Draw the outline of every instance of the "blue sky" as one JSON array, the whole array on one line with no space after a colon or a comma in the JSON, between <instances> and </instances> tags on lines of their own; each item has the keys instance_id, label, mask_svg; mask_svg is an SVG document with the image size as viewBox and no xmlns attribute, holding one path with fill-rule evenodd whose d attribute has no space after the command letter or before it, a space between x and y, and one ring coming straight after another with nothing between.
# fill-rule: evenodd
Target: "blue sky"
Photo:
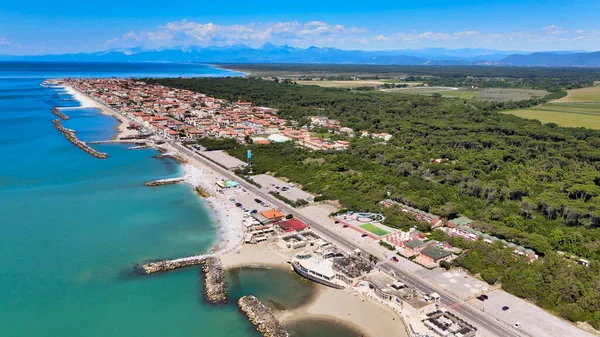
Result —
<instances>
[{"instance_id":1,"label":"blue sky","mask_svg":"<svg viewBox=\"0 0 600 337\"><path fill-rule=\"evenodd\" d=\"M503 0L492 0L483 2L434 0L424 1L382 1L378 0L356 1L316 1L312 0L296 1L164 1L148 0L144 1L110 0L95 1L55 0L27 0L23 1L4 1L0 8L0 54L35 54L87 52L130 47L154 48L187 45L217 45L244 44L256 47L268 42L303 47L311 45L366 50L415 49L435 47L538 51L545 50L600 50L600 5L597 0L566 1L562 0Z\"/></svg>"}]
</instances>

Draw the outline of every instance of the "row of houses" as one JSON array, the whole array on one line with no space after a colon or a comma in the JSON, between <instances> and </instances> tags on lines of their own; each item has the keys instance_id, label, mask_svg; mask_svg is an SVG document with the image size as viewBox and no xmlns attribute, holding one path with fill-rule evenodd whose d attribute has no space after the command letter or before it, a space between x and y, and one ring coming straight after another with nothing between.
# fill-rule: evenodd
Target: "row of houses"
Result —
<instances>
[{"instance_id":1,"label":"row of houses","mask_svg":"<svg viewBox=\"0 0 600 337\"><path fill-rule=\"evenodd\" d=\"M383 200L381 204L385 207L399 206L403 212L407 212L414 215L417 219L428 222L432 228L440 228L450 236L459 237L472 241L482 240L490 244L499 240L507 248L511 249L515 255L524 256L529 263L538 258L538 255L532 250L482 232L473 228L473 220L463 216L449 220L444 224L443 220L438 216L418 209L393 200ZM397 243L403 246L407 241L415 239L412 237L393 237L395 236L389 238L393 244ZM434 254L433 250L428 250L427 254L423 259L431 260L436 256L441 256L445 254Z\"/></svg>"}]
</instances>

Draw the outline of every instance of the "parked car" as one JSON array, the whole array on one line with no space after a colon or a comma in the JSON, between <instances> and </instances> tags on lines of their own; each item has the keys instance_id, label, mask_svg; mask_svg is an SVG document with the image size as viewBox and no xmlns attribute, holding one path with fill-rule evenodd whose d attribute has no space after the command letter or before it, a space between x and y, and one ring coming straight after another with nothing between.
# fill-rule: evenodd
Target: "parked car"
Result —
<instances>
[{"instance_id":1,"label":"parked car","mask_svg":"<svg viewBox=\"0 0 600 337\"><path fill-rule=\"evenodd\" d=\"M502 311L506 311L510 309L509 308L508 306L503 306L502 309Z\"/></svg>"},{"instance_id":2,"label":"parked car","mask_svg":"<svg viewBox=\"0 0 600 337\"><path fill-rule=\"evenodd\" d=\"M398 258L395 256L394 255L391 259L392 261L397 262L398 262Z\"/></svg>"},{"instance_id":3,"label":"parked car","mask_svg":"<svg viewBox=\"0 0 600 337\"><path fill-rule=\"evenodd\" d=\"M258 211L255 209L250 212L252 214L256 214Z\"/></svg>"},{"instance_id":4,"label":"parked car","mask_svg":"<svg viewBox=\"0 0 600 337\"><path fill-rule=\"evenodd\" d=\"M482 297L486 300L489 299L488 295L484 294L480 296Z\"/></svg>"},{"instance_id":5,"label":"parked car","mask_svg":"<svg viewBox=\"0 0 600 337\"><path fill-rule=\"evenodd\" d=\"M236 207L241 207L242 205L242 204L238 202L236 203L235 204Z\"/></svg>"},{"instance_id":6,"label":"parked car","mask_svg":"<svg viewBox=\"0 0 600 337\"><path fill-rule=\"evenodd\" d=\"M260 204L261 203L263 202L259 199L255 198L254 201Z\"/></svg>"},{"instance_id":7,"label":"parked car","mask_svg":"<svg viewBox=\"0 0 600 337\"><path fill-rule=\"evenodd\" d=\"M517 329L519 329L521 327L521 323L518 322L514 324L514 328Z\"/></svg>"},{"instance_id":8,"label":"parked car","mask_svg":"<svg viewBox=\"0 0 600 337\"><path fill-rule=\"evenodd\" d=\"M347 225L343 225L343 229L344 228L350 227Z\"/></svg>"},{"instance_id":9,"label":"parked car","mask_svg":"<svg viewBox=\"0 0 600 337\"><path fill-rule=\"evenodd\" d=\"M481 296L477 296L476 298L481 301L485 301L485 298L484 297L480 295Z\"/></svg>"},{"instance_id":10,"label":"parked car","mask_svg":"<svg viewBox=\"0 0 600 337\"><path fill-rule=\"evenodd\" d=\"M362 234L361 237L363 237L363 238L368 236L368 234Z\"/></svg>"}]
</instances>

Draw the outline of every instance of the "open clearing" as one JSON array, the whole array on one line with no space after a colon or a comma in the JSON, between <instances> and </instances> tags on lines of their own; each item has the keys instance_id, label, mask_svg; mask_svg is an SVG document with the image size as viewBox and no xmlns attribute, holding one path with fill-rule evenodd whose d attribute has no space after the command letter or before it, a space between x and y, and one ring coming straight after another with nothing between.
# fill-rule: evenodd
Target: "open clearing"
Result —
<instances>
[{"instance_id":1,"label":"open clearing","mask_svg":"<svg viewBox=\"0 0 600 337\"><path fill-rule=\"evenodd\" d=\"M306 85L315 85L323 87L331 87L348 88L352 88L368 86L376 86L383 85L385 82L377 80L368 80L346 81L312 81L296 81L297 84Z\"/></svg>"},{"instance_id":2,"label":"open clearing","mask_svg":"<svg viewBox=\"0 0 600 337\"><path fill-rule=\"evenodd\" d=\"M386 89L383 91L390 92L408 94L431 95L438 92L443 97L465 99L472 99L482 101L494 101L503 102L511 100L516 101L528 99L536 97L542 97L548 94L548 92L544 90L522 89L489 88L479 89L443 87L442 87L415 87L409 88Z\"/></svg>"},{"instance_id":3,"label":"open clearing","mask_svg":"<svg viewBox=\"0 0 600 337\"><path fill-rule=\"evenodd\" d=\"M322 87L352 88L363 87L372 87L379 86L385 84L406 84L410 87L415 86L422 84L421 82L405 82L389 80L366 80L346 81L324 80L320 81L304 80L300 80L295 82L298 84L305 85L316 85Z\"/></svg>"},{"instance_id":4,"label":"open clearing","mask_svg":"<svg viewBox=\"0 0 600 337\"><path fill-rule=\"evenodd\" d=\"M600 85L594 87L570 90L566 97L532 108L506 111L505 113L513 114L523 118L532 119L536 119L544 123L555 123L558 125L568 127L584 127L590 129L600 129Z\"/></svg>"},{"instance_id":5,"label":"open clearing","mask_svg":"<svg viewBox=\"0 0 600 337\"><path fill-rule=\"evenodd\" d=\"M477 89L476 92L478 93L475 98L476 100L485 101L496 101L500 102L507 101L511 100L516 101L524 100L537 97L543 97L550 93L544 90L522 89L515 89L493 88Z\"/></svg>"},{"instance_id":6,"label":"open clearing","mask_svg":"<svg viewBox=\"0 0 600 337\"><path fill-rule=\"evenodd\" d=\"M368 231L378 236L382 236L390 233L370 223L366 223L359 226L359 227Z\"/></svg>"}]
</instances>

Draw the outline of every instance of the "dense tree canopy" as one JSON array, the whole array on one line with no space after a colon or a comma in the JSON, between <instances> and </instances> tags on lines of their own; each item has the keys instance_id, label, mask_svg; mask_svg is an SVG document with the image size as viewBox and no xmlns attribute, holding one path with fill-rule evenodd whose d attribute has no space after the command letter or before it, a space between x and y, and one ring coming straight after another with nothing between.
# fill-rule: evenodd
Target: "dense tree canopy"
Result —
<instances>
[{"instance_id":1,"label":"dense tree canopy","mask_svg":"<svg viewBox=\"0 0 600 337\"><path fill-rule=\"evenodd\" d=\"M326 115L357 131L388 132L394 136L386 143L378 139L354 137L349 151L332 153L315 152L290 144L253 145L253 171L257 173L270 172L287 177L301 184L309 191L340 202L345 208L364 211L382 211L380 201L388 197L449 219L461 214L476 220L475 225L481 230L532 249L545 258L531 265L511 259L503 249L486 250L475 245L458 262L491 283L498 281L511 293L536 300L541 305L558 311L569 319L585 319L600 325L600 311L591 292L599 293L600 278L589 269L557 257L554 251L561 250L594 260L600 260L600 132L581 128L565 128L498 113L496 103L419 96L397 95L378 92L358 93L347 90L241 78L217 79L161 79L155 81L174 87L190 89L221 98L250 100L256 105L278 108L282 117L301 121L312 115ZM415 220L387 214L392 226L403 227ZM586 283L566 282L562 273L580 277ZM243 159L245 149L238 147L230 152ZM568 267L578 272L569 274Z\"/></svg>"}]
</instances>

